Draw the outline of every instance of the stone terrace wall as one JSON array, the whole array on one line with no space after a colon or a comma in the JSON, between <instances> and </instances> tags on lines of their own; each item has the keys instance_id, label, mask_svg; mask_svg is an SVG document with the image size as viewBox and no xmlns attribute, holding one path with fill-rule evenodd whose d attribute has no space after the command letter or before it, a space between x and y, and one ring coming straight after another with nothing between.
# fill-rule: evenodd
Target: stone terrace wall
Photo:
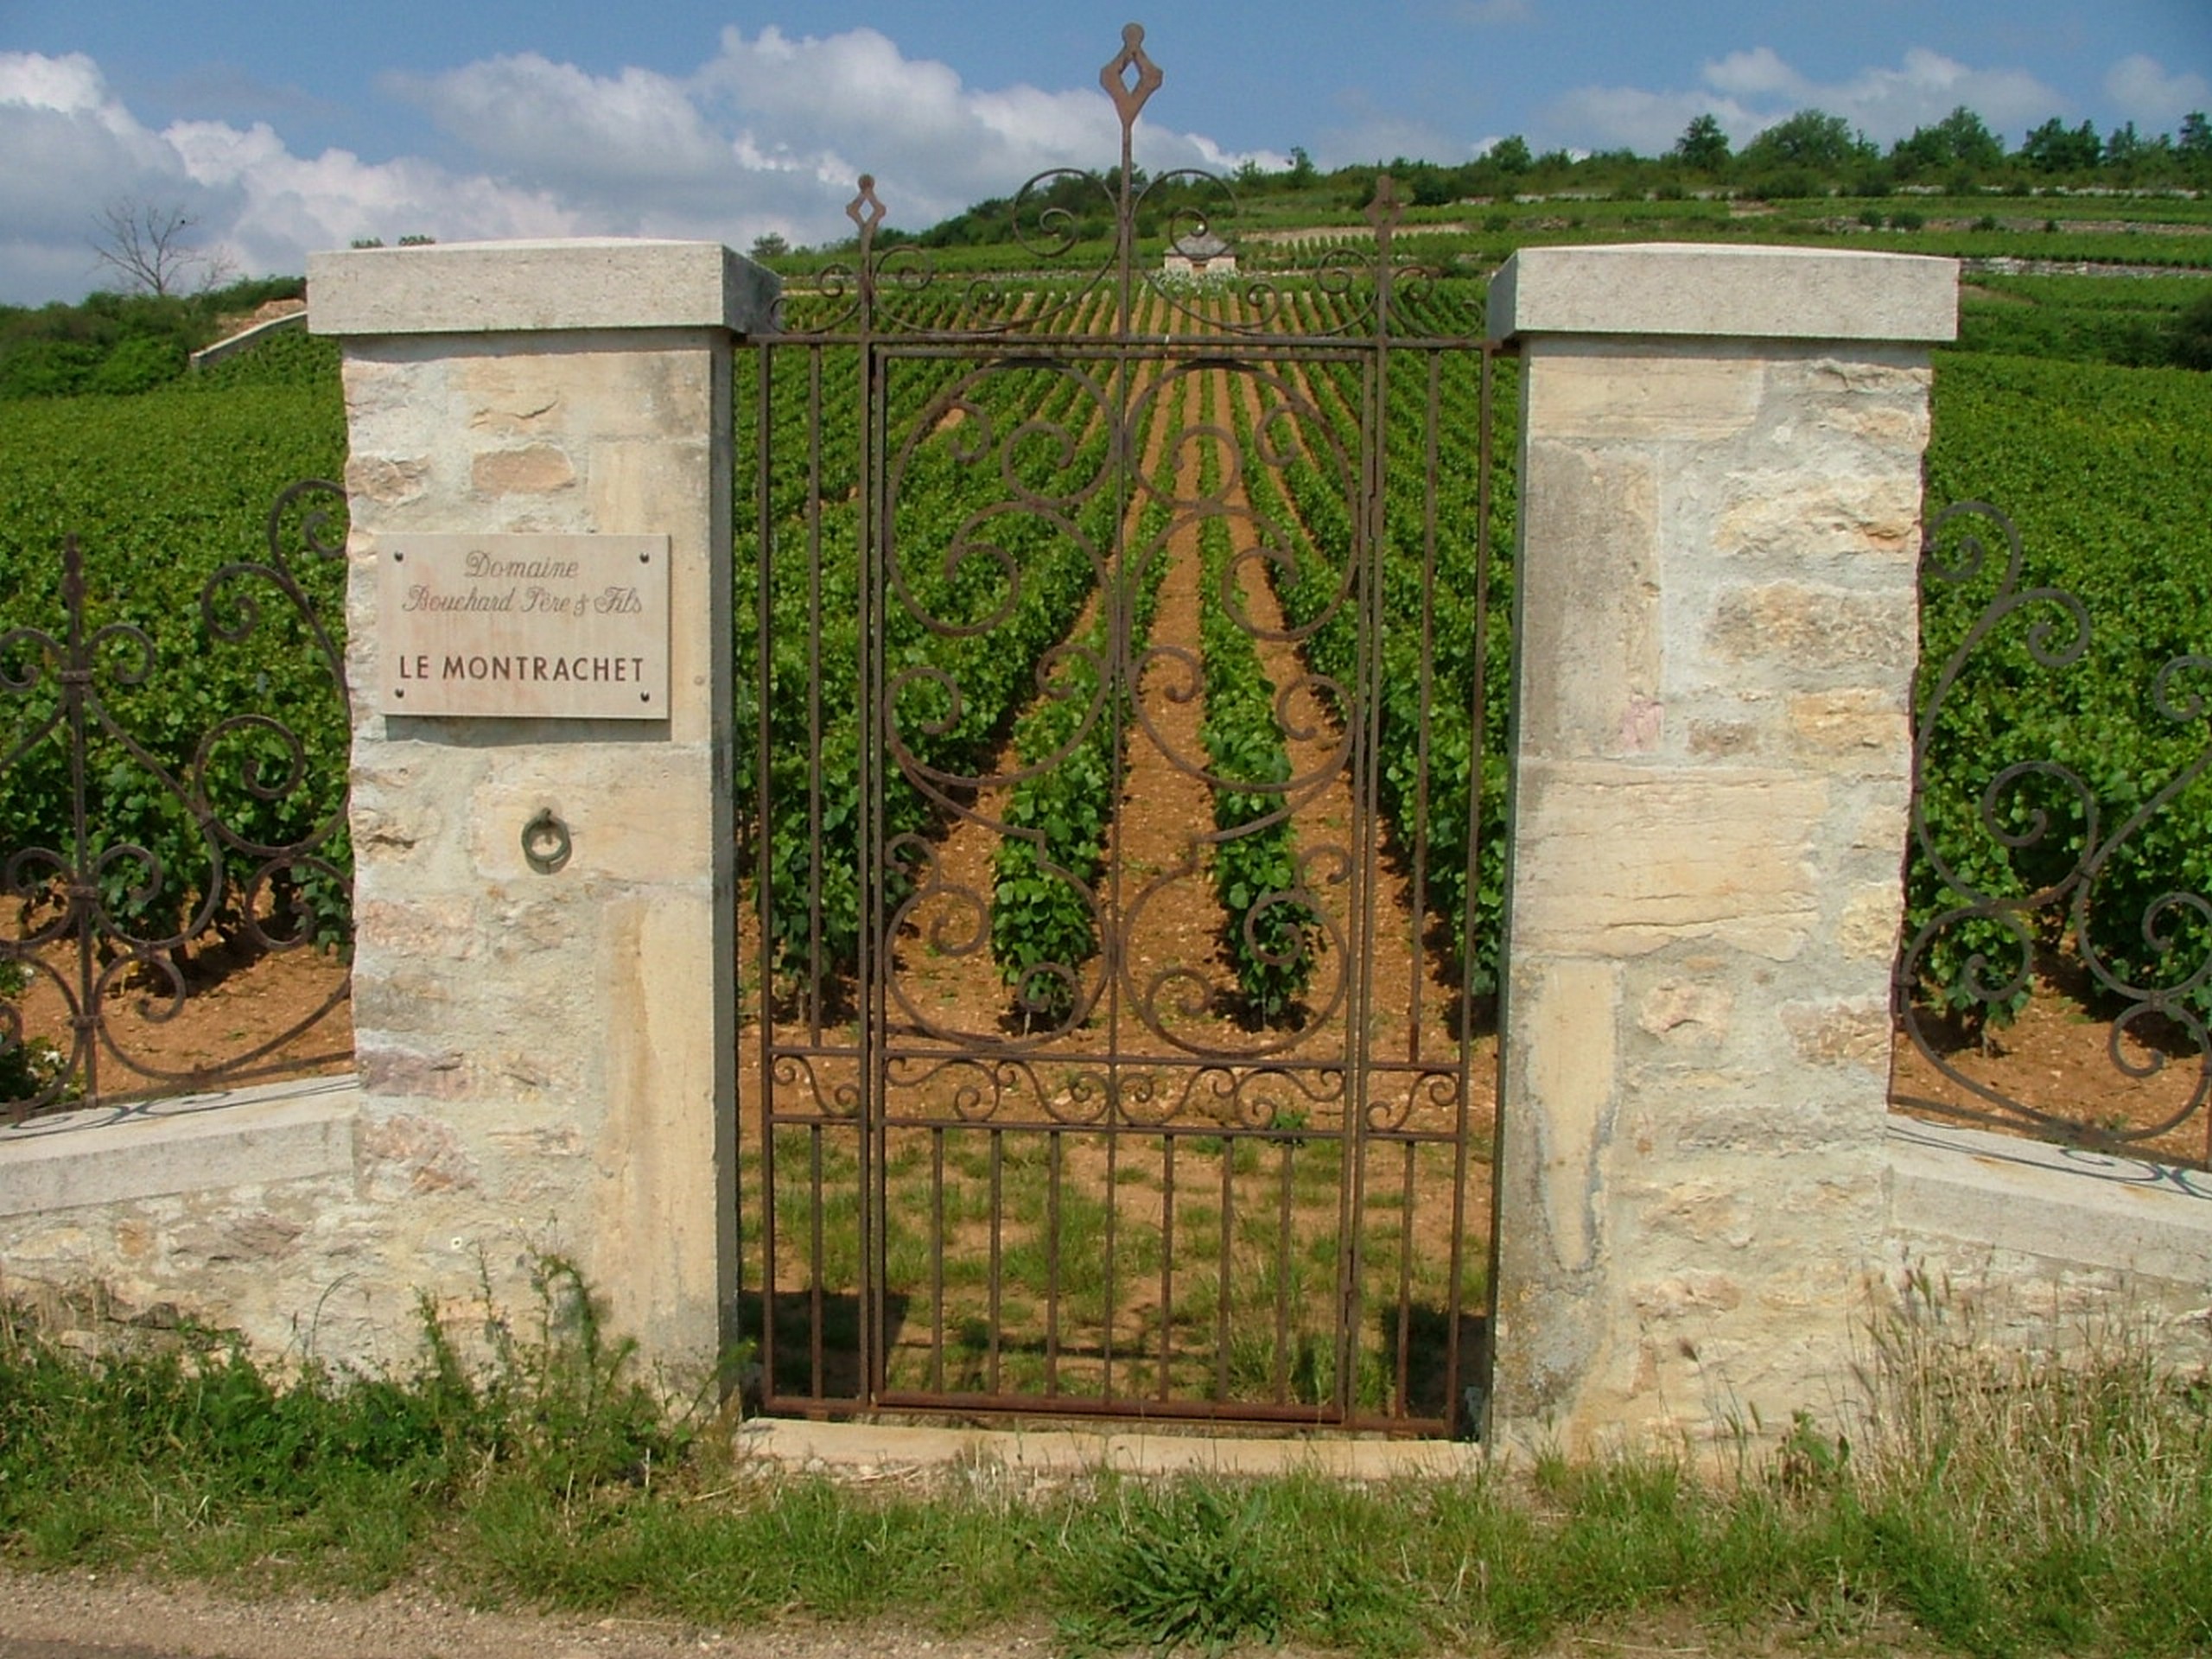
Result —
<instances>
[{"instance_id":1,"label":"stone terrace wall","mask_svg":"<svg viewBox=\"0 0 2212 1659\"><path fill-rule=\"evenodd\" d=\"M1929 345L1951 336L1956 276L1949 262L1808 251L1649 247L1523 251L1497 281L1491 322L1523 355L1518 707L1498 1217L1494 1439L1580 1448L1652 1432L1706 1433L1836 1407L1866 1331L1907 1277L1944 1287L1995 1337L2038 1344L2102 1319L2139 1319L2177 1359L2203 1357L2212 1187L2193 1176L1897 1121L1887 1115L1888 982L1901 906ZM472 1318L483 1289L521 1306L537 1252L575 1259L675 1387L703 1380L731 1332L735 1271L728 547L730 341L767 314L766 280L726 250L700 245L599 243L367 251L316 260L315 327L344 338L352 453L353 683L373 684L378 538L407 531L666 532L674 548L673 717L656 724L387 717L358 697L353 833L358 864L357 1081L48 1120L0 1133L0 1287L239 1327L261 1346L374 1363L414 1352L418 1290L454 1319ZM569 824L574 856L551 874L529 868L520 831L542 810Z\"/></svg>"}]
</instances>

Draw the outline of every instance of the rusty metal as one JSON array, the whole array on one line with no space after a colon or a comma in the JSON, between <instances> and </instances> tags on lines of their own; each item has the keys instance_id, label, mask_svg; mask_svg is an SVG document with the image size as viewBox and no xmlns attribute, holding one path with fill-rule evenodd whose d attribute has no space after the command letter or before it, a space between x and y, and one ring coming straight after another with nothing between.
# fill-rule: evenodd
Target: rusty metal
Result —
<instances>
[{"instance_id":1,"label":"rusty metal","mask_svg":"<svg viewBox=\"0 0 2212 1659\"><path fill-rule=\"evenodd\" d=\"M2093 652L2101 639L2088 607L2072 592L2026 581L2021 536L2006 516L1984 503L1964 503L1937 515L1924 537L1923 579L1928 604L1994 581L1955 647L1927 670L1916 734L1908 902L1918 920L1898 957L1892 994L1897 1020L1916 1058L1936 1075L1931 1088L1892 1084L1892 1104L2059 1142L2212 1166L2212 1044L2204 1015L2212 1001L2212 896L2172 882L2175 842L2156 851L2154 832L2202 809L2197 785L2212 766L2205 684L2212 658L2187 650L2159 660L2113 724L2100 718L2096 697L2139 664ZM2062 995L2074 1020L2102 1020L2108 1073L2086 1092L2057 1093L2018 1067L1998 1065L2014 1018ZM1993 659L2000 677L1973 677Z\"/></svg>"},{"instance_id":2,"label":"rusty metal","mask_svg":"<svg viewBox=\"0 0 2212 1659\"><path fill-rule=\"evenodd\" d=\"M343 560L342 486L307 480L283 492L268 513L266 558L225 563L199 590L197 644L170 640L166 655L145 630L128 621L97 625L87 601L84 561L74 537L61 550L59 632L19 625L0 637L0 800L7 804L10 844L0 871L0 1117L115 1102L344 1062L348 1052L304 1052L296 1046L346 996L343 981L312 1014L252 1047L187 1068L162 1065L133 1046L138 1031L177 1017L188 999L188 954L219 935L251 956L346 943L350 868L340 839L346 825L347 702L341 651L301 576L310 562ZM307 664L308 723L254 709L219 715L203 733L178 734L158 693L194 683L221 653L265 651L280 617ZM166 841L118 839L122 807L141 823L169 820ZM318 916L308 899L316 887L327 899ZM323 695L332 701L320 717L310 705Z\"/></svg>"},{"instance_id":3,"label":"rusty metal","mask_svg":"<svg viewBox=\"0 0 2212 1659\"><path fill-rule=\"evenodd\" d=\"M1429 279L1395 250L1402 207L1385 178L1368 213L1371 240L1293 270L1198 284L1148 268L1167 245L1234 214L1227 182L1192 170L1140 175L1134 124L1163 80L1133 28L1100 78L1122 123L1118 169L1039 173L1013 197L1014 231L1038 263L1020 276L939 276L922 249L878 244L889 210L866 175L849 206L853 250L786 307L746 367L756 454L742 698L753 715L739 810L752 899L744 1061L746 1300L771 1411L1078 1414L1464 1433L1487 1307L1484 1122L1492 1093L1476 1067L1478 923L1468 903L1481 871L1490 439L1451 422L1490 419L1491 362L1479 339L1408 320ZM1452 724L1465 823L1439 808L1430 733Z\"/></svg>"}]
</instances>

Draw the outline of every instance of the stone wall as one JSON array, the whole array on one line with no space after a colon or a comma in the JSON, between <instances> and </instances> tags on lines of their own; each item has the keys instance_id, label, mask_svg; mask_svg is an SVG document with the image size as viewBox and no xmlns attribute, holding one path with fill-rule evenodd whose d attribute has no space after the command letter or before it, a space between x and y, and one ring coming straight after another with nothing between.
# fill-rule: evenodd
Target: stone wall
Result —
<instances>
[{"instance_id":1,"label":"stone wall","mask_svg":"<svg viewBox=\"0 0 2212 1659\"><path fill-rule=\"evenodd\" d=\"M273 1348L302 1342L339 1362L384 1357L416 1339L417 1295L470 1320L484 1302L528 1307L532 1268L549 1255L574 1262L673 1389L695 1388L714 1373L735 1318L734 845L731 818L731 353L734 339L770 315L774 279L713 244L604 242L354 251L311 261L312 327L342 339L349 444L349 680L354 690L352 823L356 874L353 1002L359 1078L345 1092L281 1108L262 1101L185 1118L41 1123L0 1152L7 1277L101 1280L122 1304L172 1300ZM377 582L385 538L405 532L645 534L669 539L671 711L657 721L416 717L380 713ZM79 1166L118 1156L134 1135L158 1147L168 1179L111 1191ZM573 854L557 870L531 868L523 831L543 811L566 823ZM315 1141L314 1157L261 1172L250 1147L264 1135Z\"/></svg>"},{"instance_id":2,"label":"stone wall","mask_svg":"<svg viewBox=\"0 0 2212 1659\"><path fill-rule=\"evenodd\" d=\"M1795 251L1654 247L1524 251L1499 277L1491 320L1524 360L1517 694L1493 1424L1508 1445L1716 1433L1832 1408L1899 1284L1939 1287L1995 1335L2034 1344L2113 1313L2139 1318L2172 1357L2202 1358L2212 1230L2198 1179L1889 1116L1887 988L1901 906L1929 344L1950 335L1956 279L1948 262ZM76 1114L0 1132L0 1289L79 1294L118 1318L188 1316L241 1329L263 1348L377 1363L415 1351L419 1292L454 1321L530 1301L530 1267L548 1252L577 1262L673 1388L702 1382L732 1333L735 1237L728 442L731 340L766 315L772 290L725 249L630 243L369 251L317 258L314 326L344 340L351 454L353 683L376 683L375 571L383 538L411 531L666 533L672 549L671 717L657 722L397 718L359 696L354 754L359 1078L134 1111ZM543 874L524 857L522 829L542 810L567 823L574 855Z\"/></svg>"},{"instance_id":3,"label":"stone wall","mask_svg":"<svg viewBox=\"0 0 2212 1659\"><path fill-rule=\"evenodd\" d=\"M1522 251L1493 289L1492 332L1519 342L1523 365L1517 691L1498 1192L1495 1413L1509 1436L1586 1444L1659 1423L1711 1431L1758 1418L1780 1424L1847 1366L1851 1319L1884 1252L1888 982L1901 911L1916 632L1916 537L1929 380L1926 341L1949 336L1956 276L1949 262L1851 254L1655 247Z\"/></svg>"}]
</instances>

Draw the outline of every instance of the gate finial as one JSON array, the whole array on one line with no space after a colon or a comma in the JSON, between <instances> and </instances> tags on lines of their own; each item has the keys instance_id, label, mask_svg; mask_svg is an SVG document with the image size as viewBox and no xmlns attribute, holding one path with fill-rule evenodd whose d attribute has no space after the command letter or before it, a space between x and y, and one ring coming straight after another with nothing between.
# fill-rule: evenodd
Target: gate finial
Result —
<instances>
[{"instance_id":1,"label":"gate finial","mask_svg":"<svg viewBox=\"0 0 2212 1659\"><path fill-rule=\"evenodd\" d=\"M1144 105L1163 83L1164 74L1142 50L1143 26L1131 22L1122 30L1123 46L1120 54L1100 71L1100 83L1117 108L1126 139Z\"/></svg>"}]
</instances>

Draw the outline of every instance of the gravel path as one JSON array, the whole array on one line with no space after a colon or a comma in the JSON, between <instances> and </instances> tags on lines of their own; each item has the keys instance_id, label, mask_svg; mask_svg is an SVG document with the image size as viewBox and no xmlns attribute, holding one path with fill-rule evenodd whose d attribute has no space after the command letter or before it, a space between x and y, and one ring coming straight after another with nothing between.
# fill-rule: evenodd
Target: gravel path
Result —
<instances>
[{"instance_id":1,"label":"gravel path","mask_svg":"<svg viewBox=\"0 0 2212 1659\"><path fill-rule=\"evenodd\" d=\"M0 1571L0 1659L817 1659L863 1655L887 1659L994 1659L1050 1654L1050 1632L1041 1625L959 1637L881 1627L812 1627L797 1624L748 1631L712 1631L677 1621L574 1618L474 1611L418 1591L391 1591L362 1599L327 1600L288 1594L238 1602L200 1585L154 1583L103 1573L27 1574Z\"/></svg>"}]
</instances>

